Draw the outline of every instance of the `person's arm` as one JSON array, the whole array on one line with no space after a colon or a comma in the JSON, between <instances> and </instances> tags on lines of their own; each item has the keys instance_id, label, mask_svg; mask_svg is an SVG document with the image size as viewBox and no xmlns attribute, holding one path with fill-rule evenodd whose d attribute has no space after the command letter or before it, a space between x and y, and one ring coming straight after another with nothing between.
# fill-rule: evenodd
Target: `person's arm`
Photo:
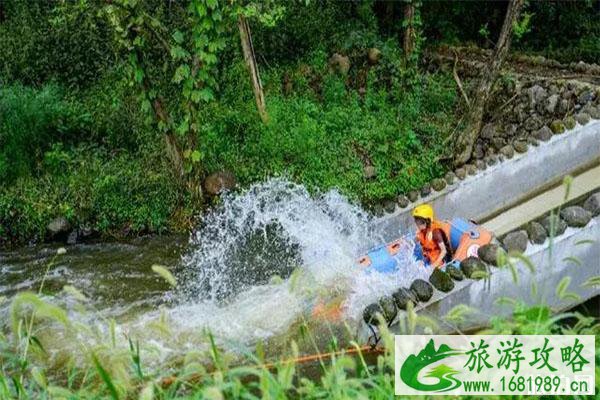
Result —
<instances>
[{"instance_id":1,"label":"person's arm","mask_svg":"<svg viewBox=\"0 0 600 400\"><path fill-rule=\"evenodd\" d=\"M435 230L433 233L433 240L436 242L440 249L440 253L438 258L437 259L432 261L431 265L435 268L439 268L443 266L444 265L444 261L447 254L447 250L444 242L442 234L439 230Z\"/></svg>"}]
</instances>

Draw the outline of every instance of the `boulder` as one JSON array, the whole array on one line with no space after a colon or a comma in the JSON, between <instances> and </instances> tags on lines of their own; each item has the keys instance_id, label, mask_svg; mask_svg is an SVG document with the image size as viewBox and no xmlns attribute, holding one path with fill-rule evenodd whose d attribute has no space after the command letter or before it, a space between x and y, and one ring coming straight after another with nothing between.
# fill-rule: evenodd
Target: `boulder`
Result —
<instances>
[{"instance_id":1,"label":"boulder","mask_svg":"<svg viewBox=\"0 0 600 400\"><path fill-rule=\"evenodd\" d=\"M420 193L421 197L424 197L422 198L429 196L431 193L431 186L430 184L426 184L421 188Z\"/></svg>"},{"instance_id":2,"label":"boulder","mask_svg":"<svg viewBox=\"0 0 600 400\"><path fill-rule=\"evenodd\" d=\"M528 146L527 141L523 140L518 140L514 142L513 145L514 150L518 153L523 153L527 152L528 148Z\"/></svg>"},{"instance_id":3,"label":"boulder","mask_svg":"<svg viewBox=\"0 0 600 400\"><path fill-rule=\"evenodd\" d=\"M476 144L472 153L472 157L475 159L482 159L484 156L485 155L484 148L482 144Z\"/></svg>"},{"instance_id":4,"label":"boulder","mask_svg":"<svg viewBox=\"0 0 600 400\"><path fill-rule=\"evenodd\" d=\"M590 115L584 112L579 112L575 117L576 121L581 125L585 125L590 122L591 118Z\"/></svg>"},{"instance_id":5,"label":"boulder","mask_svg":"<svg viewBox=\"0 0 600 400\"><path fill-rule=\"evenodd\" d=\"M78 239L82 241L90 240L91 239L97 236L98 236L98 232L88 226L84 226L79 229L78 233L79 237Z\"/></svg>"},{"instance_id":6,"label":"boulder","mask_svg":"<svg viewBox=\"0 0 600 400\"><path fill-rule=\"evenodd\" d=\"M595 93L591 90L587 89L589 90L585 90L577 97L577 101L579 105L584 105L593 101L595 97Z\"/></svg>"},{"instance_id":7,"label":"boulder","mask_svg":"<svg viewBox=\"0 0 600 400\"><path fill-rule=\"evenodd\" d=\"M66 239L71 229L71 225L67 219L62 216L60 216L53 219L47 226L47 235L49 239L62 240Z\"/></svg>"},{"instance_id":8,"label":"boulder","mask_svg":"<svg viewBox=\"0 0 600 400\"><path fill-rule=\"evenodd\" d=\"M510 145L506 145L500 149L500 153L506 157L508 159L512 158L514 155L514 148Z\"/></svg>"},{"instance_id":9,"label":"boulder","mask_svg":"<svg viewBox=\"0 0 600 400\"><path fill-rule=\"evenodd\" d=\"M583 227L588 224L592 217L592 213L582 207L578 206L571 206L565 208L561 210L560 215L562 219L564 219L568 226L573 227Z\"/></svg>"},{"instance_id":10,"label":"boulder","mask_svg":"<svg viewBox=\"0 0 600 400\"><path fill-rule=\"evenodd\" d=\"M479 170L483 170L487 169L487 165L485 161L483 160L476 160L475 163L475 167Z\"/></svg>"},{"instance_id":11,"label":"boulder","mask_svg":"<svg viewBox=\"0 0 600 400\"><path fill-rule=\"evenodd\" d=\"M466 164L465 167L468 174L469 175L476 175L477 173L477 168L472 164Z\"/></svg>"},{"instance_id":12,"label":"boulder","mask_svg":"<svg viewBox=\"0 0 600 400\"><path fill-rule=\"evenodd\" d=\"M508 233L504 238L502 242L507 251L514 251L524 253L527 247L528 241L528 236L526 230L519 230L512 232Z\"/></svg>"},{"instance_id":13,"label":"boulder","mask_svg":"<svg viewBox=\"0 0 600 400\"><path fill-rule=\"evenodd\" d=\"M204 182L204 186L205 190L209 195L216 196L220 194L225 191L235 188L236 184L236 179L233 173L229 171L225 170L212 173L206 178Z\"/></svg>"},{"instance_id":14,"label":"boulder","mask_svg":"<svg viewBox=\"0 0 600 400\"><path fill-rule=\"evenodd\" d=\"M400 208L407 208L410 203L410 202L407 196L403 195L399 195L397 198L397 203Z\"/></svg>"},{"instance_id":15,"label":"boulder","mask_svg":"<svg viewBox=\"0 0 600 400\"><path fill-rule=\"evenodd\" d=\"M454 287L454 282L450 276L450 275L443 271L437 268L435 268L429 278L429 282L438 290L445 292L450 292Z\"/></svg>"},{"instance_id":16,"label":"boulder","mask_svg":"<svg viewBox=\"0 0 600 400\"><path fill-rule=\"evenodd\" d=\"M392 200L385 200L383 203L383 207L386 213L392 213L394 212L396 207L396 203Z\"/></svg>"},{"instance_id":17,"label":"boulder","mask_svg":"<svg viewBox=\"0 0 600 400\"><path fill-rule=\"evenodd\" d=\"M395 291L392 295L395 304L398 310L406 310L409 302L413 302L413 306L417 302L415 297L412 291L406 288L400 288Z\"/></svg>"},{"instance_id":18,"label":"boulder","mask_svg":"<svg viewBox=\"0 0 600 400\"><path fill-rule=\"evenodd\" d=\"M347 74L350 68L350 62L349 58L338 53L334 53L329 60L329 65L330 71L339 73L343 75Z\"/></svg>"},{"instance_id":19,"label":"boulder","mask_svg":"<svg viewBox=\"0 0 600 400\"><path fill-rule=\"evenodd\" d=\"M380 59L382 54L380 50L376 48L372 47L374 48L369 48L367 53L369 64L374 65L378 63Z\"/></svg>"},{"instance_id":20,"label":"boulder","mask_svg":"<svg viewBox=\"0 0 600 400\"><path fill-rule=\"evenodd\" d=\"M455 170L455 174L460 180L464 180L466 177L466 173L467 173L465 168L464 167L460 167Z\"/></svg>"},{"instance_id":21,"label":"boulder","mask_svg":"<svg viewBox=\"0 0 600 400\"><path fill-rule=\"evenodd\" d=\"M381 203L376 203L371 206L371 208L372 214L376 216L377 217L382 217L384 214L385 216L385 211Z\"/></svg>"},{"instance_id":22,"label":"boulder","mask_svg":"<svg viewBox=\"0 0 600 400\"><path fill-rule=\"evenodd\" d=\"M365 179L369 180L374 178L377 176L377 172L375 167L371 165L366 165L365 167L364 165L363 171Z\"/></svg>"},{"instance_id":23,"label":"boulder","mask_svg":"<svg viewBox=\"0 0 600 400\"><path fill-rule=\"evenodd\" d=\"M542 219L541 224L549 235L559 236L564 233L567 227L567 223L557 215L552 214Z\"/></svg>"},{"instance_id":24,"label":"boulder","mask_svg":"<svg viewBox=\"0 0 600 400\"><path fill-rule=\"evenodd\" d=\"M565 99L562 99L558 104L557 110L557 114L561 115L565 115L566 114L569 112L569 101Z\"/></svg>"},{"instance_id":25,"label":"boulder","mask_svg":"<svg viewBox=\"0 0 600 400\"><path fill-rule=\"evenodd\" d=\"M594 107L590 107L588 111L588 113L592 119L600 119L600 106L596 106Z\"/></svg>"},{"instance_id":26,"label":"boulder","mask_svg":"<svg viewBox=\"0 0 600 400\"><path fill-rule=\"evenodd\" d=\"M431 183L432 188L436 191L440 191L444 189L446 186L446 182L445 180L440 178L435 178L437 179L433 179Z\"/></svg>"},{"instance_id":27,"label":"boulder","mask_svg":"<svg viewBox=\"0 0 600 400\"><path fill-rule=\"evenodd\" d=\"M588 66L587 68L587 63L584 62L584 61L580 61L574 65L573 68L574 69L578 72L584 73L587 72Z\"/></svg>"},{"instance_id":28,"label":"boulder","mask_svg":"<svg viewBox=\"0 0 600 400\"><path fill-rule=\"evenodd\" d=\"M430 300L433 294L433 289L432 285L428 282L422 279L417 279L411 283L410 289L417 300L421 302L426 302Z\"/></svg>"},{"instance_id":29,"label":"boulder","mask_svg":"<svg viewBox=\"0 0 600 400\"><path fill-rule=\"evenodd\" d=\"M505 146L507 142L504 138L500 138L499 137L492 139L492 145L495 150L499 150L504 146Z\"/></svg>"},{"instance_id":30,"label":"boulder","mask_svg":"<svg viewBox=\"0 0 600 400\"><path fill-rule=\"evenodd\" d=\"M576 124L575 118L571 116L567 116L569 117L565 117L563 121L566 128L566 129L570 130L575 128Z\"/></svg>"},{"instance_id":31,"label":"boulder","mask_svg":"<svg viewBox=\"0 0 600 400\"><path fill-rule=\"evenodd\" d=\"M460 264L460 268L466 277L472 279L481 279L479 278L474 278L474 274L477 272L481 272L486 273L487 271L487 267L483 261L480 258L471 256L463 260Z\"/></svg>"},{"instance_id":32,"label":"boulder","mask_svg":"<svg viewBox=\"0 0 600 400\"><path fill-rule=\"evenodd\" d=\"M465 277L462 270L454 265L448 265L445 270L452 279L456 281L460 281L464 280Z\"/></svg>"},{"instance_id":33,"label":"boulder","mask_svg":"<svg viewBox=\"0 0 600 400\"><path fill-rule=\"evenodd\" d=\"M369 305L364 309L363 314L363 318L364 322L370 325L374 325L376 326L380 324L379 320L376 316L377 314L381 314L382 318L384 313L382 308L379 303L374 303Z\"/></svg>"},{"instance_id":34,"label":"boulder","mask_svg":"<svg viewBox=\"0 0 600 400\"><path fill-rule=\"evenodd\" d=\"M417 191L413 190L409 192L407 196L411 203L417 201L419 197L419 193Z\"/></svg>"},{"instance_id":35,"label":"boulder","mask_svg":"<svg viewBox=\"0 0 600 400\"><path fill-rule=\"evenodd\" d=\"M488 139L489 140L496 136L497 136L496 128L495 127L492 123L487 123L489 124L484 125L480 133L480 137L484 139Z\"/></svg>"},{"instance_id":36,"label":"boulder","mask_svg":"<svg viewBox=\"0 0 600 400\"><path fill-rule=\"evenodd\" d=\"M543 126L543 127L536 131L533 136L537 139L543 141L549 141L553 134L552 130L547 126Z\"/></svg>"},{"instance_id":37,"label":"boulder","mask_svg":"<svg viewBox=\"0 0 600 400\"><path fill-rule=\"evenodd\" d=\"M516 124L510 124L503 129L503 132L502 137L509 138L514 136L518 134L519 128Z\"/></svg>"},{"instance_id":38,"label":"boulder","mask_svg":"<svg viewBox=\"0 0 600 400\"><path fill-rule=\"evenodd\" d=\"M446 173L444 178L447 184L449 185L453 184L457 177L456 176L454 172L450 171Z\"/></svg>"},{"instance_id":39,"label":"boulder","mask_svg":"<svg viewBox=\"0 0 600 400\"><path fill-rule=\"evenodd\" d=\"M548 94L546 90L541 85L535 84L526 91L528 95L529 99L529 104L532 109L535 109L536 105L543 102L547 98Z\"/></svg>"},{"instance_id":40,"label":"boulder","mask_svg":"<svg viewBox=\"0 0 600 400\"><path fill-rule=\"evenodd\" d=\"M550 127L551 131L555 134L559 134L563 133L566 129L565 124L561 121L559 120L555 120L551 122Z\"/></svg>"},{"instance_id":41,"label":"boulder","mask_svg":"<svg viewBox=\"0 0 600 400\"><path fill-rule=\"evenodd\" d=\"M393 320L397 314L397 309L394 300L392 296L384 296L379 299L379 304L381 308L384 319L389 322Z\"/></svg>"},{"instance_id":42,"label":"boulder","mask_svg":"<svg viewBox=\"0 0 600 400\"><path fill-rule=\"evenodd\" d=\"M528 235L531 242L535 244L542 244L546 241L547 237L547 233L545 229L542 224L537 222L533 221L528 224L526 229Z\"/></svg>"},{"instance_id":43,"label":"boulder","mask_svg":"<svg viewBox=\"0 0 600 400\"><path fill-rule=\"evenodd\" d=\"M546 99L545 106L545 111L549 114L554 114L556 110L557 105L560 98L557 94L553 94Z\"/></svg>"},{"instance_id":44,"label":"boulder","mask_svg":"<svg viewBox=\"0 0 600 400\"><path fill-rule=\"evenodd\" d=\"M584 201L583 208L591 213L593 217L600 215L600 192L592 194L585 202Z\"/></svg>"},{"instance_id":45,"label":"boulder","mask_svg":"<svg viewBox=\"0 0 600 400\"><path fill-rule=\"evenodd\" d=\"M497 155L493 154L491 155L489 155L486 159L487 164L490 166L497 164L498 160L498 159Z\"/></svg>"},{"instance_id":46,"label":"boulder","mask_svg":"<svg viewBox=\"0 0 600 400\"><path fill-rule=\"evenodd\" d=\"M497 256L500 246L494 243L490 243L482 246L478 249L478 257L484 262L488 264L496 266L497 264Z\"/></svg>"},{"instance_id":47,"label":"boulder","mask_svg":"<svg viewBox=\"0 0 600 400\"><path fill-rule=\"evenodd\" d=\"M526 119L524 123L524 128L528 131L534 131L542 127L543 123L543 122L540 117L536 114L535 114Z\"/></svg>"},{"instance_id":48,"label":"boulder","mask_svg":"<svg viewBox=\"0 0 600 400\"><path fill-rule=\"evenodd\" d=\"M74 229L76 230L71 231L68 236L66 241L68 245L72 245L76 244L79 240L79 234L78 230Z\"/></svg>"},{"instance_id":49,"label":"boulder","mask_svg":"<svg viewBox=\"0 0 600 400\"><path fill-rule=\"evenodd\" d=\"M527 140L528 144L532 146L537 147L539 144L539 140L533 137L528 137Z\"/></svg>"}]
</instances>

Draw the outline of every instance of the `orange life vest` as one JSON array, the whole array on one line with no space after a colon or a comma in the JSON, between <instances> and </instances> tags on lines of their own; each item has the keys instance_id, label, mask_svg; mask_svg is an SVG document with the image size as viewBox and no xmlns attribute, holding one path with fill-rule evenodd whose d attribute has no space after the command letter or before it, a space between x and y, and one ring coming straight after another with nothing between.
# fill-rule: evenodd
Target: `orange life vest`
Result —
<instances>
[{"instance_id":1,"label":"orange life vest","mask_svg":"<svg viewBox=\"0 0 600 400\"><path fill-rule=\"evenodd\" d=\"M449 245L450 231L451 227L449 223L444 221L431 221L430 228L425 231L417 231L416 238L421 246L423 255L430 264L437 260L441 253L441 249L437 242L433 239L433 232L438 228L445 236L445 243L447 252L451 254L452 250Z\"/></svg>"}]
</instances>

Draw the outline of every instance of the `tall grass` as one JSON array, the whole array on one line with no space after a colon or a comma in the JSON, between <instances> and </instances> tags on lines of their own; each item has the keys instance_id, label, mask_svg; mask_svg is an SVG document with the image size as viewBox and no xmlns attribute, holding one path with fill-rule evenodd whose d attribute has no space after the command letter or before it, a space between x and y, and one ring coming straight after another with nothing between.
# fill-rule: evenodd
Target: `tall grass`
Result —
<instances>
[{"instance_id":1,"label":"tall grass","mask_svg":"<svg viewBox=\"0 0 600 400\"><path fill-rule=\"evenodd\" d=\"M42 296L43 282L37 293L21 293L14 297L10 306L12 325L5 334L0 334L0 399L99 399L213 399L236 398L252 399L321 398L344 399L388 399L394 397L394 336L380 323L381 347L377 353L360 346L358 339L350 342L350 347L340 349L336 338L332 336L332 352L321 353L307 324L302 324L303 334L312 342L318 355L306 364L300 357L298 344L292 340L287 351L280 359L266 363L261 345L253 352L246 352L240 360L221 350L214 337L207 331L207 351L189 351L178 364L151 368L145 365L140 343L130 337L125 338L129 346L119 347L114 321L104 321L106 328L95 343L83 340L89 328L69 319L65 311ZM491 326L478 333L493 334L592 334L599 340L600 322L574 311L555 315L546 304L530 306L511 299L512 318L492 318ZM418 332L441 332L437 322L416 312L410 305L399 321L398 329L403 335ZM52 329L53 335L62 334L70 344L70 356L57 363L62 354L46 348L42 329ZM460 304L444 317L445 323L458 325L478 309ZM88 299L75 288L67 286L64 291L76 302L85 305ZM166 268L154 265L151 269L170 284L176 284L175 279ZM556 289L558 296L568 296L568 279ZM596 365L597 382L600 383L600 347L597 342ZM517 260L511 255L505 255L505 269ZM594 277L583 285L598 285L600 277ZM568 317L570 323L562 323Z\"/></svg>"}]
</instances>

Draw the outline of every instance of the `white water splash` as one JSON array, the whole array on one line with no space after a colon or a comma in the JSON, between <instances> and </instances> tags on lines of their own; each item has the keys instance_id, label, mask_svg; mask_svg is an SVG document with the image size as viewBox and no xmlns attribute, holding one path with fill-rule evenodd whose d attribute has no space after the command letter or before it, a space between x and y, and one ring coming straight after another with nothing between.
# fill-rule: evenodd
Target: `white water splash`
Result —
<instances>
[{"instance_id":1,"label":"white water splash","mask_svg":"<svg viewBox=\"0 0 600 400\"><path fill-rule=\"evenodd\" d=\"M191 236L191 251L183 258L185 282L181 295L184 300L169 311L172 326L179 330L188 331L208 328L216 337L250 343L285 333L291 324L302 316L309 317L313 307L319 299L344 296L343 306L345 318L356 321L365 306L403 286L408 286L415 278L427 278L426 269L414 260L412 242L408 241L397 256L402 269L390 274L366 273L355 263L358 257L372 247L381 243L382 239L372 228L377 225L366 212L334 190L313 198L304 187L282 179L275 179L253 186L241 194L225 196L221 206L206 217L201 228ZM236 285L240 280L249 281L247 274L257 273L252 265L242 265L240 270L231 270L232 251L244 243L249 235L258 233L268 236L268 227L274 224L280 228L276 232L287 244L295 247L299 256L298 272L288 279L275 283L246 285L225 300L217 298L219 293L226 293L229 285ZM262 261L271 259L272 254L261 254ZM285 261L275 258L274 263ZM203 288L199 294L196 288Z\"/></svg>"},{"instance_id":2,"label":"white water splash","mask_svg":"<svg viewBox=\"0 0 600 400\"><path fill-rule=\"evenodd\" d=\"M292 327L303 319L311 319L315 305L335 299L342 306L344 322L358 322L365 306L403 286L407 288L414 279L427 277L425 268L415 262L410 240L398 255L400 270L391 274L368 273L357 265L358 257L385 240L374 229L378 223L363 210L335 191L313 196L302 186L282 179L274 179L251 187L243 193L224 196L222 205L206 215L201 225L191 236L188 251L174 272L180 286L165 296L166 302L160 309L121 319L115 328L117 336L139 340L146 362L153 365L160 365L166 360L206 348L206 330L210 331L221 345L233 350L240 346L246 348L260 341L293 336ZM108 321L101 318L104 312L88 311L82 316L77 307L66 304L70 317L90 328L79 333L81 342L100 347L109 335ZM70 343L56 343L53 347L68 350ZM126 350L128 341L116 344ZM49 340L58 339L60 335L49 335Z\"/></svg>"}]
</instances>

